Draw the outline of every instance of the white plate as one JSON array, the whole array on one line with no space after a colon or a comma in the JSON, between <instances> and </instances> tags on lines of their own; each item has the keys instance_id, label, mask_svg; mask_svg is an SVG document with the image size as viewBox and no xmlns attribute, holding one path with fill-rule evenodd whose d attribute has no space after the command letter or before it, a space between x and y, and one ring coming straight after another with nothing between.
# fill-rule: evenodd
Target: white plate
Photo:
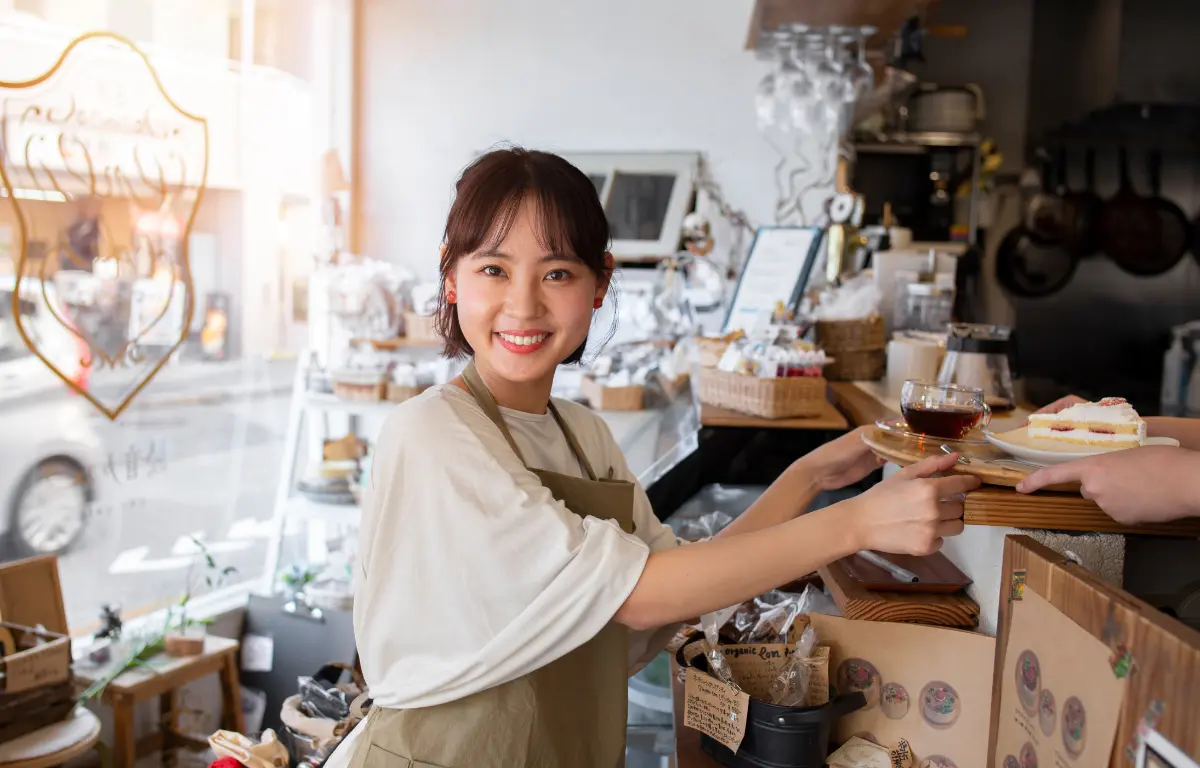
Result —
<instances>
[{"instance_id":1,"label":"white plate","mask_svg":"<svg viewBox=\"0 0 1200 768\"><path fill-rule=\"evenodd\" d=\"M1059 464L1092 456L1125 449L1067 444L1042 438L1033 438L1029 436L1025 426L999 434L984 430L984 437L993 445L1018 459L1043 466ZM1145 445L1179 446L1178 440L1164 437L1151 437L1146 439Z\"/></svg>"}]
</instances>

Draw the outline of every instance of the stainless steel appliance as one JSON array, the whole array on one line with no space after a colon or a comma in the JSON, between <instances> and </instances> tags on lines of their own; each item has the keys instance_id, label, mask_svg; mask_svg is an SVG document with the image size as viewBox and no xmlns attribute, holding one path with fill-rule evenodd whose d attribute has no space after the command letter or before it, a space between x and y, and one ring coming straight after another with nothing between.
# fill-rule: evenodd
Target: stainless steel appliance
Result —
<instances>
[{"instance_id":1,"label":"stainless steel appliance","mask_svg":"<svg viewBox=\"0 0 1200 768\"><path fill-rule=\"evenodd\" d=\"M1011 363L1015 352L1015 337L1011 328L1003 326L957 323L951 325L946 344L946 353L938 377L939 384L953 384L983 388L985 401L993 411L1011 410L1016 404Z\"/></svg>"}]
</instances>

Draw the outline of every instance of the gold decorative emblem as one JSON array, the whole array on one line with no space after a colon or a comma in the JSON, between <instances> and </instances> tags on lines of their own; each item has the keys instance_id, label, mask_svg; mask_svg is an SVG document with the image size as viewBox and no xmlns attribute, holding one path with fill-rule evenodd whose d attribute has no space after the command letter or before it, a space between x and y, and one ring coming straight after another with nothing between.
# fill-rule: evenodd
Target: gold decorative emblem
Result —
<instances>
[{"instance_id":1,"label":"gold decorative emblem","mask_svg":"<svg viewBox=\"0 0 1200 768\"><path fill-rule=\"evenodd\" d=\"M16 229L11 320L27 347L59 377L111 419L116 419L185 342L193 322L194 297L187 242L205 188L208 166L207 121L180 108L168 94L148 57L131 42L112 33L94 32L73 40L45 73L28 81L0 83L0 221Z\"/></svg>"}]
</instances>

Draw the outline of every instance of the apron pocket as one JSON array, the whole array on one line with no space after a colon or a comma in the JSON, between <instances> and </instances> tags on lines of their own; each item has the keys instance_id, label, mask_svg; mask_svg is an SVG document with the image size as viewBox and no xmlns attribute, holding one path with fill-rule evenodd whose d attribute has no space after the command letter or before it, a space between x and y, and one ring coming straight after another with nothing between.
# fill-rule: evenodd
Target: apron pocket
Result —
<instances>
[{"instance_id":1,"label":"apron pocket","mask_svg":"<svg viewBox=\"0 0 1200 768\"><path fill-rule=\"evenodd\" d=\"M370 744L362 768L412 768L413 764L412 760L389 751L375 744Z\"/></svg>"}]
</instances>

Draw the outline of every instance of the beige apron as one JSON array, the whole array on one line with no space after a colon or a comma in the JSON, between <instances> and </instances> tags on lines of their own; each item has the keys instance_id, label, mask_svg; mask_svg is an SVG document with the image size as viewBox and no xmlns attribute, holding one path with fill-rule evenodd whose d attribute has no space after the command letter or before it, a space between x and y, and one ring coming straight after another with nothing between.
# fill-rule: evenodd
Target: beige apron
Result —
<instances>
[{"instance_id":1,"label":"beige apron","mask_svg":"<svg viewBox=\"0 0 1200 768\"><path fill-rule=\"evenodd\" d=\"M373 709L360 727L367 729L357 743L350 766L357 768L618 768L624 762L627 709L627 638L624 626L611 622L591 640L557 660L523 677L442 705L413 709ZM616 520L625 531L633 532L633 483L597 477L566 421L551 402L549 408L586 475L586 479L532 468L547 489L575 515ZM501 432L521 462L525 462L495 402L471 362L462 375L473 397Z\"/></svg>"}]
</instances>

